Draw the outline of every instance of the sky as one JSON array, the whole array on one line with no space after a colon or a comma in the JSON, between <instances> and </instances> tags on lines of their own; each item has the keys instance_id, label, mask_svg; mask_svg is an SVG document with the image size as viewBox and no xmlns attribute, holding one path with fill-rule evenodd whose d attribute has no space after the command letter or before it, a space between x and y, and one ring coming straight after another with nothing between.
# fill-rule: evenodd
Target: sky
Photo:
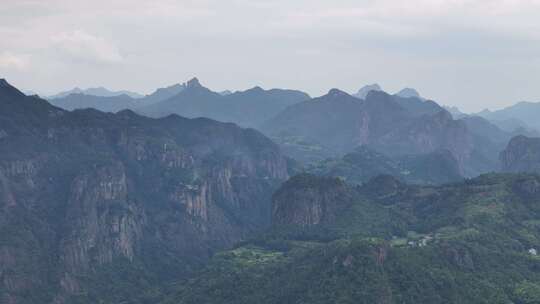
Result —
<instances>
[{"instance_id":1,"label":"sky","mask_svg":"<svg viewBox=\"0 0 540 304\"><path fill-rule=\"evenodd\" d=\"M242 90L255 86L300 89L315 97L324 94L332 87L353 93L366 84L378 83L388 92L393 93L405 87L414 87L424 96L445 105L457 106L467 112L479 111L485 108L498 109L520 101L540 101L540 0L271 0L153 0L0 0L0 76L20 88L47 95L75 87L83 88L101 86L116 90L125 89L148 94L157 88L186 81L195 76L206 86L214 90Z\"/></svg>"}]
</instances>

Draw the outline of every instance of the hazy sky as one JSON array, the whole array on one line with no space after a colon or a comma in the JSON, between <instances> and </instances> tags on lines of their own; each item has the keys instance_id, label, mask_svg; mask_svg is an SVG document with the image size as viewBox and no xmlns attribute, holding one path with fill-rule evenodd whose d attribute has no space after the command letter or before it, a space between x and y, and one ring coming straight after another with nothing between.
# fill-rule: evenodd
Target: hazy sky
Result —
<instances>
[{"instance_id":1,"label":"hazy sky","mask_svg":"<svg viewBox=\"0 0 540 304\"><path fill-rule=\"evenodd\" d=\"M0 0L0 78L6 78L16 86L45 94L76 87L105 86L112 89L128 89L147 94L157 87L185 81L196 75L206 87L216 90L239 90L259 85L266 88L277 87L302 89L315 97L337 87L349 92L355 92L363 85L376 82L391 93L407 86L416 88L425 96L447 105L455 105L467 111L476 111L486 107L499 108L521 100L540 101L540 0L382 0L378 1L346 0L195 0L144 0Z\"/></svg>"}]
</instances>

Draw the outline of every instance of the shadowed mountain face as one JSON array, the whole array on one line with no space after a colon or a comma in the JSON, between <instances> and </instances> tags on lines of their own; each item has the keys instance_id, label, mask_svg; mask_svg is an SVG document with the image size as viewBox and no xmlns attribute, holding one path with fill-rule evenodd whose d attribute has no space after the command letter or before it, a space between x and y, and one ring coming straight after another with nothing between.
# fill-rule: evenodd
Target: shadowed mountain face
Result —
<instances>
[{"instance_id":1,"label":"shadowed mountain face","mask_svg":"<svg viewBox=\"0 0 540 304\"><path fill-rule=\"evenodd\" d=\"M330 157L338 157L352 151L359 146L364 145L393 157L424 154L440 150L448 150L458 162L461 173L468 176L495 166L498 151L493 151L481 166L476 166L478 158L484 157L474 141L474 136L463 121L453 119L451 114L432 101L425 101L415 98L405 98L389 95L383 92L371 91L363 101L338 90L334 89L326 95L289 107L267 123L262 129L282 146L283 150L294 158L307 162L311 162Z\"/></svg>"},{"instance_id":2,"label":"shadowed mountain face","mask_svg":"<svg viewBox=\"0 0 540 304\"><path fill-rule=\"evenodd\" d=\"M0 240L0 303L98 303L105 298L112 304L131 299L155 287L188 274L218 249L226 248L270 224L270 197L276 187L287 178L286 161L275 144L256 131L205 119L188 119L177 116L155 119L146 118L126 110L112 115L93 110L77 110L70 112L55 107L36 97L27 97L2 79L0 85Z\"/></svg>"},{"instance_id":3,"label":"shadowed mountain face","mask_svg":"<svg viewBox=\"0 0 540 304\"><path fill-rule=\"evenodd\" d=\"M531 138L523 136L515 136L508 144L505 150L501 153L500 158L503 172L533 172L540 173L540 138Z\"/></svg>"}]
</instances>

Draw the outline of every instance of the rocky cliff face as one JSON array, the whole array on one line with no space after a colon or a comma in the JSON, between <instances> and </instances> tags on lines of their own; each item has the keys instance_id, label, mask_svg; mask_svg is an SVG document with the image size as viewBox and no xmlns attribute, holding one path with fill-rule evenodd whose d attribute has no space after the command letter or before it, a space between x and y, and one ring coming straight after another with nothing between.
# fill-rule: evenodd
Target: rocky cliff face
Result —
<instances>
[{"instance_id":1,"label":"rocky cliff face","mask_svg":"<svg viewBox=\"0 0 540 304\"><path fill-rule=\"evenodd\" d=\"M273 210L272 215L273 225L278 226L299 226L304 227L317 225L332 222L340 211L349 206L352 202L352 190L345 183L338 179L334 178L330 178L318 177L306 174L301 174L292 178L283 185L273 196Z\"/></svg>"},{"instance_id":2,"label":"rocky cliff face","mask_svg":"<svg viewBox=\"0 0 540 304\"><path fill-rule=\"evenodd\" d=\"M9 85L0 86L0 243L0 303L69 303L80 297L97 302L101 299L94 291L98 288L108 288L110 276L102 278L103 269L115 269L114 274L131 273L122 283L136 289L140 281L150 283L180 277L218 249L225 248L270 224L271 210L271 194L278 185L288 177L286 161L276 145L256 131L204 119L188 119L172 116L157 120L141 117L130 111L108 114L92 110L63 111L36 97L27 97ZM131 283L130 276L141 277Z\"/></svg>"},{"instance_id":3,"label":"rocky cliff face","mask_svg":"<svg viewBox=\"0 0 540 304\"><path fill-rule=\"evenodd\" d=\"M540 138L531 138L523 136L516 136L510 140L506 148L500 155L500 159L503 171L510 172L533 172L540 173Z\"/></svg>"}]
</instances>

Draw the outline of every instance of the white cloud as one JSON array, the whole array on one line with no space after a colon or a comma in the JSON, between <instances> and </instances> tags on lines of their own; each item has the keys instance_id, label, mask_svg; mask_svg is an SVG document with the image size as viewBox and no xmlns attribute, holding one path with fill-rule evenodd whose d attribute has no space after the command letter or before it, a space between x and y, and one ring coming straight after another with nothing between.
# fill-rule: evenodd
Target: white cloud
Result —
<instances>
[{"instance_id":1,"label":"white cloud","mask_svg":"<svg viewBox=\"0 0 540 304\"><path fill-rule=\"evenodd\" d=\"M467 29L525 37L534 39L540 37L540 0L396 0L346 1L322 2L315 0L312 5L308 5L298 10L290 10L283 14L282 20L277 20L276 24L293 29L333 29L355 31L393 36L407 36L431 34Z\"/></svg>"},{"instance_id":2,"label":"white cloud","mask_svg":"<svg viewBox=\"0 0 540 304\"><path fill-rule=\"evenodd\" d=\"M14 53L6 52L5 51L0 53L0 68L10 69L21 70L25 70L29 65L28 59L25 56L13 54Z\"/></svg>"},{"instance_id":3,"label":"white cloud","mask_svg":"<svg viewBox=\"0 0 540 304\"><path fill-rule=\"evenodd\" d=\"M52 38L52 42L55 47L73 59L79 61L110 64L122 62L124 59L119 50L115 45L103 38L95 36L81 30L77 30L70 32L66 32L55 35Z\"/></svg>"}]
</instances>

